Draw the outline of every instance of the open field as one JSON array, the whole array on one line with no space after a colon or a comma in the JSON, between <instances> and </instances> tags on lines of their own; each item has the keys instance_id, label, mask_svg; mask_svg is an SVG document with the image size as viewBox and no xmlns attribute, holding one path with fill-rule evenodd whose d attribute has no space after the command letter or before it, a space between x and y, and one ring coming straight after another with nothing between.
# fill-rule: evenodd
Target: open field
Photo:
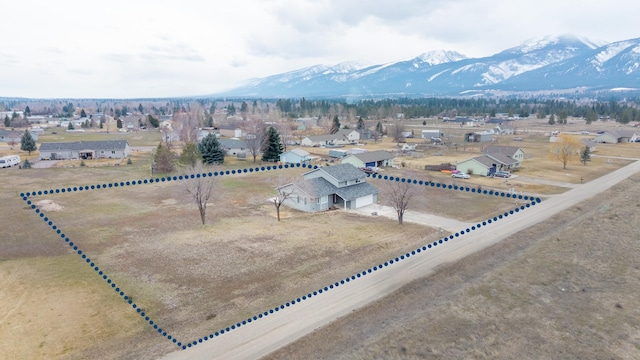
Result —
<instances>
[{"instance_id":1,"label":"open field","mask_svg":"<svg viewBox=\"0 0 640 360\"><path fill-rule=\"evenodd\" d=\"M275 209L264 200L272 193L277 174L261 173L222 177L222 204L211 206L208 212L211 224L200 226L196 208L184 201L179 183L159 183L151 185L35 197L32 201L41 205L49 218L130 296L160 325L182 341L193 340L351 274L432 240L438 236L437 229L411 224L400 226L393 220L338 212L307 214L284 209L282 222L275 221ZM0 268L5 291L2 298L3 321L0 325L0 335L8 346L2 346L1 358L86 358L154 357L176 348L147 324L40 220L17 196L18 192L148 178L148 152L133 156L133 164L114 167L86 167L16 170L1 173L4 186L0 191L3 201L1 224L9 236L3 239ZM477 217L477 208L465 206L476 201L479 195L448 193L425 187L419 210L441 213L444 204L456 210L448 215L465 219ZM486 208L495 213L514 207L504 199L486 197ZM294 168L288 177L304 171ZM70 321L65 311L74 312ZM48 305L55 297L57 306Z\"/></svg>"},{"instance_id":2,"label":"open field","mask_svg":"<svg viewBox=\"0 0 640 360\"><path fill-rule=\"evenodd\" d=\"M640 249L636 225L640 220L640 175L636 175L611 189L556 216L483 251L441 268L432 276L415 281L394 294L339 320L270 355L268 359L296 358L335 359L368 359L377 358L410 359L491 358L512 359L517 358L636 359L640 357L640 313L636 310L640 291L640 261L637 254Z\"/></svg>"},{"instance_id":3,"label":"open field","mask_svg":"<svg viewBox=\"0 0 640 360\"><path fill-rule=\"evenodd\" d=\"M435 229L405 223L401 233L395 221L336 212L312 215L285 210L280 224L275 219L275 210L265 200L275 184L273 173L225 177L223 204L210 207L211 225L199 226L196 209L184 202L178 184L170 183L35 198L53 200L61 209L46 214L162 326L183 341L189 341L312 290L437 237ZM380 345L353 345L350 358L391 357L419 357L424 351L416 339L435 322L453 330L427 334L439 344L427 357L515 357L515 349L530 338L542 338L542 324L519 335L512 350L493 333L521 326L535 311L555 312L554 318L545 322L560 338L570 322L570 303L561 303L556 310L554 287L562 281L591 282L585 289L600 289L588 299L605 304L607 296L626 299L619 287L632 286L629 294L638 295L627 275L637 276L638 264L626 260L617 271L626 277L608 287L602 284L615 257L638 251L626 239L636 238L624 227L636 222L637 179L614 196L573 209L529 234L520 234L465 263L444 268L437 276L416 284L416 291L405 290L400 297L410 299L427 298L429 303L395 303L397 307L412 306L429 310L427 315L410 310L378 322L342 326ZM150 178L150 152L133 152L132 165L21 170L5 168L0 174L2 245L0 249L0 282L5 290L0 297L0 358L153 358L177 348L150 327L76 255L18 197L19 192L61 187ZM563 171L560 163L546 158L544 137L534 132L522 142L504 143L525 147L529 158L517 175L572 184L590 180L625 165L630 160L595 158L586 166L575 162ZM424 188L414 204L416 211L430 212L464 221L476 221L515 205L495 197L452 192ZM552 194L565 191L568 187L539 184L514 178L507 183L500 179L453 180L448 175L419 170L409 177L496 190ZM408 164L415 159L417 168L447 160L447 150L453 159L478 155L480 147L427 151L425 158L406 158ZM598 145L597 155L640 157L640 144ZM595 242L573 242L570 254L551 247L538 256L539 244L555 244L550 237L556 233L560 239L591 239ZM612 320L596 311L606 324L600 329L587 322L591 338L572 334L579 342L605 338ZM249 160L227 159L224 170L256 165ZM629 325L637 327L637 314L629 313L631 306L619 300ZM597 238L619 242L623 249L598 248ZM382 338L403 333L399 348ZM553 280L540 285L529 273L542 274ZM382 143L365 145L391 149L398 148L386 138ZM341 357L324 348L311 357ZM137 139L139 146L157 146L157 139ZM384 174L405 176L406 169L385 169ZM283 356L297 357L296 350L287 349ZM554 301L536 303L538 294ZM484 352L498 345L503 353ZM383 317L384 306L371 307ZM451 299L458 299L461 305L451 308ZM606 224L604 234L597 225L604 220ZM434 289L429 284L443 278ZM526 282L537 292L527 292ZM589 261L599 266L588 270ZM593 274L593 279L584 280L585 274ZM432 322L419 322L424 316ZM556 271L555 264L566 266ZM571 274L579 266L579 275Z\"/></svg>"}]
</instances>

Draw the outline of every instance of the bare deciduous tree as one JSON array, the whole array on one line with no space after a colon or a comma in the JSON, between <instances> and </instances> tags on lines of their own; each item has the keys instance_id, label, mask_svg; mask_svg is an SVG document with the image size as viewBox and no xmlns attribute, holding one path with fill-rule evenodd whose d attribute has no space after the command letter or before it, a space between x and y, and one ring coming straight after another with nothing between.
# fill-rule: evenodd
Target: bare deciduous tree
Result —
<instances>
[{"instance_id":1,"label":"bare deciduous tree","mask_svg":"<svg viewBox=\"0 0 640 360\"><path fill-rule=\"evenodd\" d=\"M412 199L418 192L419 187L410 183L409 181L402 182L394 179L385 182L382 188L383 190L383 202L389 206L393 207L397 214L399 224L403 224L403 218L405 213L409 206Z\"/></svg>"},{"instance_id":2,"label":"bare deciduous tree","mask_svg":"<svg viewBox=\"0 0 640 360\"><path fill-rule=\"evenodd\" d=\"M214 190L218 185L217 177L208 175L209 172L213 172L216 167L206 166L203 163L199 161L194 166L189 166L184 169L185 173L181 182L189 198L198 208L202 224L205 225L206 221L206 215L207 205L212 195Z\"/></svg>"},{"instance_id":3,"label":"bare deciduous tree","mask_svg":"<svg viewBox=\"0 0 640 360\"><path fill-rule=\"evenodd\" d=\"M399 142L402 137L402 134L405 130L404 124L398 121L396 121L390 126L389 131L389 136L393 137L394 142Z\"/></svg>"},{"instance_id":4,"label":"bare deciduous tree","mask_svg":"<svg viewBox=\"0 0 640 360\"><path fill-rule=\"evenodd\" d=\"M289 186L289 187L285 185L276 189L278 193L275 197L270 200L274 205L276 210L277 216L277 220L280 221L280 208L283 203L294 194L295 190L293 186Z\"/></svg>"},{"instance_id":5,"label":"bare deciduous tree","mask_svg":"<svg viewBox=\"0 0 640 360\"><path fill-rule=\"evenodd\" d=\"M258 119L251 119L243 124L243 129L246 135L244 141L247 146L249 152L253 158L253 162L256 163L256 157L261 153L264 143L265 135L265 126L262 120Z\"/></svg>"},{"instance_id":6,"label":"bare deciduous tree","mask_svg":"<svg viewBox=\"0 0 640 360\"><path fill-rule=\"evenodd\" d=\"M189 112L183 110L179 110L173 113L173 118L174 122L178 123L178 127L180 136L180 140L185 143L191 142L196 143L197 141L197 122L195 117Z\"/></svg>"},{"instance_id":7,"label":"bare deciduous tree","mask_svg":"<svg viewBox=\"0 0 640 360\"><path fill-rule=\"evenodd\" d=\"M290 122L286 120L282 121L278 124L277 129L281 139L283 147L283 151L286 152L287 150L287 143L291 141L293 136L292 133L296 126Z\"/></svg>"},{"instance_id":8,"label":"bare deciduous tree","mask_svg":"<svg viewBox=\"0 0 640 360\"><path fill-rule=\"evenodd\" d=\"M278 177L276 180L276 187L277 195L270 200L274 205L277 215L277 220L280 221L280 207L286 200L295 196L300 195L300 191L304 194L313 194L314 192L311 187L310 183L301 178L296 178L292 179L290 178Z\"/></svg>"}]
</instances>

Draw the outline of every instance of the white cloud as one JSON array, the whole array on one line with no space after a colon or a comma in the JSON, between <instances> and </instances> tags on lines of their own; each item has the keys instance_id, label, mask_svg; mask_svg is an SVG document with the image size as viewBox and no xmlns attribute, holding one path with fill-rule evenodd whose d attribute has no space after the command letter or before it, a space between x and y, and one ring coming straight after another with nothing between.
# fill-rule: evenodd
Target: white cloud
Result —
<instances>
[{"instance_id":1,"label":"white cloud","mask_svg":"<svg viewBox=\"0 0 640 360\"><path fill-rule=\"evenodd\" d=\"M530 38L551 34L571 33L589 38L616 41L640 36L633 26L640 11L640 3L621 0L510 1L506 0L352 0L348 1L274 0L240 0L225 3L188 0L131 1L115 0L99 6L91 2L75 0L46 1L42 0L24 0L3 4L3 20L0 24L4 44L0 50L0 96L55 97L146 97L209 94L229 88L246 79L265 76L318 64L332 65L344 61L355 60L376 64L412 57L427 51L441 49L454 50L469 56L486 56L516 45Z\"/></svg>"}]
</instances>

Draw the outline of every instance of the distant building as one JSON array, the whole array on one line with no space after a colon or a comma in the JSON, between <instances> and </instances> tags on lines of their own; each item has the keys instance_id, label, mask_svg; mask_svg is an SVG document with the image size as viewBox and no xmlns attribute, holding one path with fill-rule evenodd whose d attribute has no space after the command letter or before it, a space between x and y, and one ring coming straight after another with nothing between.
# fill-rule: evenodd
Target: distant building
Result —
<instances>
[{"instance_id":1,"label":"distant building","mask_svg":"<svg viewBox=\"0 0 640 360\"><path fill-rule=\"evenodd\" d=\"M68 142L54 142L41 144L39 151L41 160L61 160L84 159L115 158L124 158L129 156L131 149L126 140L107 140L103 141L90 141Z\"/></svg>"},{"instance_id":2,"label":"distant building","mask_svg":"<svg viewBox=\"0 0 640 360\"><path fill-rule=\"evenodd\" d=\"M306 151L299 148L295 148L286 152L285 152L280 155L280 162L286 163L299 164L308 164L311 160L310 154Z\"/></svg>"}]
</instances>

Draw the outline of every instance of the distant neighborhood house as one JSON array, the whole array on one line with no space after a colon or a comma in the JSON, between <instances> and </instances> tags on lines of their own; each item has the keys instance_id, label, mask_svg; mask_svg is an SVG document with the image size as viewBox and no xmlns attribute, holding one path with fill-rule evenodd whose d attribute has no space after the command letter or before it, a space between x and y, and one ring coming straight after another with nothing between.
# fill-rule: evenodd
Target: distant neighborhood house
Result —
<instances>
[{"instance_id":1,"label":"distant neighborhood house","mask_svg":"<svg viewBox=\"0 0 640 360\"><path fill-rule=\"evenodd\" d=\"M131 151L128 141L124 140L106 140L104 141L90 141L68 142L54 142L41 144L39 151L41 160L61 160L84 159L117 158L124 158L129 156Z\"/></svg>"},{"instance_id":2,"label":"distant neighborhood house","mask_svg":"<svg viewBox=\"0 0 640 360\"><path fill-rule=\"evenodd\" d=\"M219 143L222 149L225 151L226 155L232 155L245 154L249 151L248 146L243 140L235 139L218 139Z\"/></svg>"},{"instance_id":3,"label":"distant neighborhood house","mask_svg":"<svg viewBox=\"0 0 640 360\"><path fill-rule=\"evenodd\" d=\"M521 148L508 146L487 146L483 152L483 155L459 162L456 166L457 171L469 174L474 174L482 176L489 176L498 171L511 171L520 167L525 155Z\"/></svg>"},{"instance_id":4,"label":"distant neighborhood house","mask_svg":"<svg viewBox=\"0 0 640 360\"><path fill-rule=\"evenodd\" d=\"M483 153L485 155L492 156L500 156L496 154L504 155L513 160L517 161L516 167L520 167L522 162L525 157L525 153L523 149L519 147L511 146L507 146L489 145L484 148Z\"/></svg>"},{"instance_id":5,"label":"distant neighborhood house","mask_svg":"<svg viewBox=\"0 0 640 360\"><path fill-rule=\"evenodd\" d=\"M384 150L378 150L376 151L370 151L353 154L351 154L343 158L341 161L344 165L346 163L351 164L358 168L367 168L388 167L392 167L394 162L394 156L391 152Z\"/></svg>"},{"instance_id":6,"label":"distant neighborhood house","mask_svg":"<svg viewBox=\"0 0 640 360\"><path fill-rule=\"evenodd\" d=\"M297 164L308 164L311 160L310 154L306 151L299 148L295 148L286 152L285 152L280 155L280 162L286 163Z\"/></svg>"},{"instance_id":7,"label":"distant neighborhood house","mask_svg":"<svg viewBox=\"0 0 640 360\"><path fill-rule=\"evenodd\" d=\"M334 134L323 135L309 136L306 137L301 140L301 145L308 147L314 147L330 145L340 145L357 144L360 139L360 133L355 130L346 129L342 129Z\"/></svg>"},{"instance_id":8,"label":"distant neighborhood house","mask_svg":"<svg viewBox=\"0 0 640 360\"><path fill-rule=\"evenodd\" d=\"M300 182L294 182L278 187L279 192L292 193L283 204L294 209L307 212L315 212L327 210L333 207L341 209L356 209L377 202L378 189L366 182L366 174L351 164L341 164L314 169L304 174Z\"/></svg>"},{"instance_id":9,"label":"distant neighborhood house","mask_svg":"<svg viewBox=\"0 0 640 360\"><path fill-rule=\"evenodd\" d=\"M24 131L14 130L0 130L0 142L4 142L9 143L11 142L20 143L23 135L24 135ZM30 131L32 137L36 142L38 139L38 132L34 131Z\"/></svg>"},{"instance_id":10,"label":"distant neighborhood house","mask_svg":"<svg viewBox=\"0 0 640 360\"><path fill-rule=\"evenodd\" d=\"M597 143L618 143L635 142L637 139L637 133L632 130L620 129L622 130L610 130L594 138L593 141Z\"/></svg>"}]
</instances>

